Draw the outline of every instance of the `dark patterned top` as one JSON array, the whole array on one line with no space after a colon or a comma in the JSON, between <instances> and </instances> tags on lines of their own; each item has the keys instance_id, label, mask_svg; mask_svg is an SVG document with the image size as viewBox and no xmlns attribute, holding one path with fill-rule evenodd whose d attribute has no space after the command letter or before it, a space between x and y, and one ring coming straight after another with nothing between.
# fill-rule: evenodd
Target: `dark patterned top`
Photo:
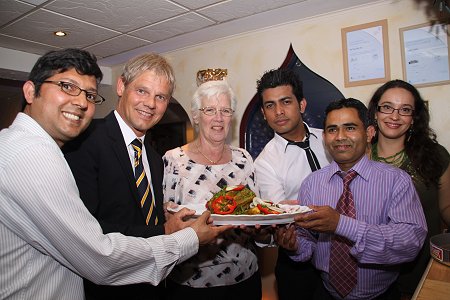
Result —
<instances>
[{"instance_id":1,"label":"dark patterned top","mask_svg":"<svg viewBox=\"0 0 450 300\"><path fill-rule=\"evenodd\" d=\"M206 203L209 199L225 185L231 185L246 184L252 190L256 192L253 161L249 153L243 149L231 146L232 157L229 163L218 165L207 165L199 164L190 159L186 153L179 147L166 152L164 159L165 172L163 185L165 202L170 201L185 205L190 204ZM250 277L258 270L257 259L254 249L254 245L250 237L237 229L229 231L216 244L200 248L198 254L181 264L176 266L170 275L171 279L181 284L196 287L208 287L230 285L237 283Z\"/></svg>"},{"instance_id":2,"label":"dark patterned top","mask_svg":"<svg viewBox=\"0 0 450 300\"><path fill-rule=\"evenodd\" d=\"M398 280L399 288L401 292L412 295L418 285L431 257L429 243L429 238L434 235L441 233L441 217L439 205L439 190L438 186L431 184L427 187L424 180L413 167L408 157L405 162L400 167L411 176L420 199L427 223L428 232L427 237L419 254L414 261L402 265L402 269ZM439 155L444 172L448 167L450 163L450 156L448 152L443 146L439 145L437 153L432 153L432 155ZM442 172L439 177L443 176Z\"/></svg>"}]
</instances>

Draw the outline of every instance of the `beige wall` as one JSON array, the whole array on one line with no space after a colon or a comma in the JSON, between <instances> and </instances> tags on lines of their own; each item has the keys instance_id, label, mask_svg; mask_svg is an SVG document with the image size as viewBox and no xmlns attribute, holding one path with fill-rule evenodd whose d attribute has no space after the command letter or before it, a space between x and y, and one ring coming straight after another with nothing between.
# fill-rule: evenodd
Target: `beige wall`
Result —
<instances>
[{"instance_id":1,"label":"beige wall","mask_svg":"<svg viewBox=\"0 0 450 300\"><path fill-rule=\"evenodd\" d=\"M190 99L196 88L196 71L206 68L228 68L228 79L238 95L238 103L231 140L234 145L239 145L239 131L240 121L247 105L256 92L256 80L268 69L278 68L284 60L291 43L297 55L310 69L329 80L347 97L357 98L366 103L379 84L345 88L344 83L341 32L341 28L357 25L384 19L388 19L389 54L391 74L392 79L403 79L399 29L405 27L428 22L425 12L411 0L386 0L334 13L318 16L295 22L214 41L188 48L163 54L169 59L175 69L177 84L174 96L189 113ZM450 150L450 136L446 130L450 125L450 118L446 117L450 114L450 84L439 86L419 88L423 98L429 101L432 128L436 131L440 143ZM113 79L113 89L104 92L109 100L97 111L97 117L103 116L113 108L117 100L114 90L115 84ZM114 78L120 73L122 66L116 66L111 73Z\"/></svg>"},{"instance_id":2,"label":"beige wall","mask_svg":"<svg viewBox=\"0 0 450 300\"><path fill-rule=\"evenodd\" d=\"M387 1L377 1L372 4L348 10L316 17L267 29L231 37L164 54L173 64L177 79L177 86L174 96L188 112L190 99L196 87L195 77L197 70L207 68L228 68L228 79L235 90L239 99L232 135L232 144L238 145L240 120L248 103L255 93L256 80L268 69L277 68L282 64L291 43L297 55L312 70L331 81L345 96L357 98L367 103L371 95L379 85L368 85L350 88L344 88L341 28L388 18L389 53L392 79L398 78L402 79L402 70L399 28L428 22L425 12L417 8L413 0L391 0ZM450 112L450 85L419 88L423 97L429 101L432 121L431 125L438 134L438 141L450 150L450 136L445 130L450 127L450 118L447 117Z\"/></svg>"}]
</instances>

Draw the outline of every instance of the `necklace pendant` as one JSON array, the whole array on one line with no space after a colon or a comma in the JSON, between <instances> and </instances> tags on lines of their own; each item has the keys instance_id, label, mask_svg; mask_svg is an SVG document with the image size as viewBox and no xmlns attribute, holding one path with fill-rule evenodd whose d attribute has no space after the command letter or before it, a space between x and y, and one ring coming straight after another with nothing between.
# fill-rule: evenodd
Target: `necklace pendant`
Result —
<instances>
[{"instance_id":1,"label":"necklace pendant","mask_svg":"<svg viewBox=\"0 0 450 300\"><path fill-rule=\"evenodd\" d=\"M220 156L218 160L214 161L209 158L200 150L199 145L200 144L196 143L196 147L198 152L208 161L212 164L215 165L222 159L223 155L223 154L225 151L225 144L224 146Z\"/></svg>"}]
</instances>

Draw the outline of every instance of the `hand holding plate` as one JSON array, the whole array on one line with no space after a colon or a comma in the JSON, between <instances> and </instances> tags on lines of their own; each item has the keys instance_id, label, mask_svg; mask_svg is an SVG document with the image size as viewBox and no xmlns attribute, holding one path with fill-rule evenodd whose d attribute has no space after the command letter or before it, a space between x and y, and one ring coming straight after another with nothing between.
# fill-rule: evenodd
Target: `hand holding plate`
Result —
<instances>
[{"instance_id":1,"label":"hand holding plate","mask_svg":"<svg viewBox=\"0 0 450 300\"><path fill-rule=\"evenodd\" d=\"M296 224L301 227L306 229L311 230L318 232L330 233L334 233L337 227L339 221L340 215L337 211L329 206L309 206L314 211L307 213L298 215L294 217Z\"/></svg>"}]
</instances>

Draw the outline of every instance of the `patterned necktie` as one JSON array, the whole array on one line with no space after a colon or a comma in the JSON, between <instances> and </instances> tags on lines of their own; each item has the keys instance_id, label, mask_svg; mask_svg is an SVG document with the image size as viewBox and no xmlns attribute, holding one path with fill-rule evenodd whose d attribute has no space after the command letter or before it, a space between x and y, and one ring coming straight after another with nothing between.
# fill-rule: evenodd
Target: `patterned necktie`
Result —
<instances>
[{"instance_id":1,"label":"patterned necktie","mask_svg":"<svg viewBox=\"0 0 450 300\"><path fill-rule=\"evenodd\" d=\"M347 239L341 236L335 235L332 239L329 268L329 274L330 282L342 298L348 295L355 286L357 282L357 265L355 259L351 256L350 251L352 243ZM346 175L342 171L339 176L343 177L344 190L337 204L336 210L341 214L352 218L356 218L356 212L352 193L349 187L351 181L355 178L357 174L354 170L350 170Z\"/></svg>"},{"instance_id":2,"label":"patterned necktie","mask_svg":"<svg viewBox=\"0 0 450 300\"><path fill-rule=\"evenodd\" d=\"M307 138L302 142L294 142L292 141L288 142L288 145L294 145L298 146L304 150L305 150L307 157L312 173L313 172L321 168L317 158L314 153L310 148L309 135L307 135Z\"/></svg>"},{"instance_id":3,"label":"patterned necktie","mask_svg":"<svg viewBox=\"0 0 450 300\"><path fill-rule=\"evenodd\" d=\"M142 144L141 140L136 138L131 144L135 152L134 158L135 176L136 184L137 186L140 203L141 208L146 220L147 226L151 221L156 225L158 221L157 217L151 215L154 209L155 203L151 192L150 187L144 168L142 161Z\"/></svg>"}]
</instances>

